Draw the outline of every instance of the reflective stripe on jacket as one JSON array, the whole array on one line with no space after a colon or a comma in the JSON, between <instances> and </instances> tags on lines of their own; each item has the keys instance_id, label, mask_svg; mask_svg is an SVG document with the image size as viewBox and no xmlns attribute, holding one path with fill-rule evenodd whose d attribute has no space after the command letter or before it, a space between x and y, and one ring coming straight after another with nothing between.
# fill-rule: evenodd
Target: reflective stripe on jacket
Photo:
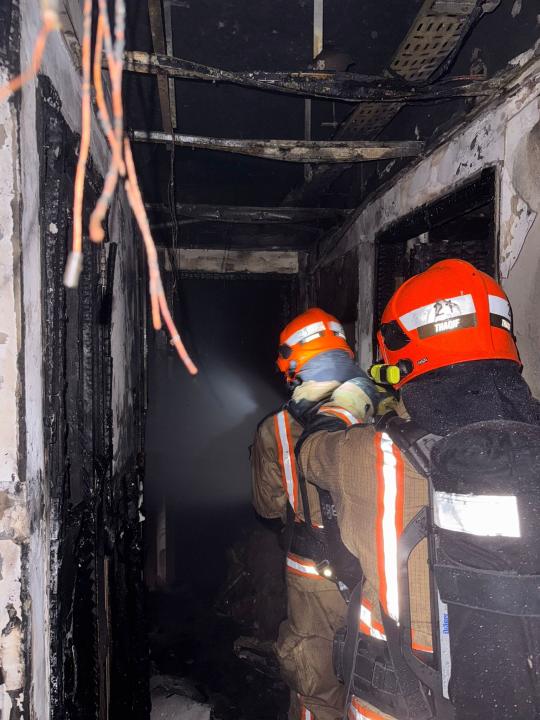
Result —
<instances>
[{"instance_id":1,"label":"reflective stripe on jacket","mask_svg":"<svg viewBox=\"0 0 540 720\"><path fill-rule=\"evenodd\" d=\"M365 575L363 599L370 612L371 627L380 633L382 628L381 605L390 617L399 620L399 589L397 583L397 540L404 527L428 501L427 481L403 457L386 433L377 432L373 426L359 425L343 431L333 432L323 431L315 433L304 442L300 457L301 468L310 480L331 493L335 503L341 534L345 545L359 560ZM412 625L415 641L420 649L431 648L431 623L429 577L427 558L427 544L424 540L413 550L409 563ZM364 608L364 621L368 617Z\"/></svg>"}]
</instances>

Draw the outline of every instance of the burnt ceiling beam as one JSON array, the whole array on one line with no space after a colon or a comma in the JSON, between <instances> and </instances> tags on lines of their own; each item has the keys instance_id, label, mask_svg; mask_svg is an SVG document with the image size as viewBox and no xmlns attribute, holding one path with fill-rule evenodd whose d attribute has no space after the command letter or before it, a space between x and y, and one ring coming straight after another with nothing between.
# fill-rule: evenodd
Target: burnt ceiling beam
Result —
<instances>
[{"instance_id":1,"label":"burnt ceiling beam","mask_svg":"<svg viewBox=\"0 0 540 720\"><path fill-rule=\"evenodd\" d=\"M335 208L305 208L232 206L203 204L194 204L176 203L176 212L179 219L190 218L196 221L231 223L260 224L319 223L323 221L337 221L350 215L351 210ZM162 204L146 204L148 212L170 214L169 206Z\"/></svg>"},{"instance_id":2,"label":"burnt ceiling beam","mask_svg":"<svg viewBox=\"0 0 540 720\"><path fill-rule=\"evenodd\" d=\"M161 54L151 54L139 51L125 52L125 70L143 74L154 74L165 77L204 81L215 83L220 82L288 94L349 102L406 103L443 100L458 97L473 97L491 95L501 86L495 81L472 79L462 79L431 85L410 86L400 80L379 76L372 76L342 72L323 73L319 72L272 72L254 71L232 72Z\"/></svg>"},{"instance_id":3,"label":"burnt ceiling beam","mask_svg":"<svg viewBox=\"0 0 540 720\"><path fill-rule=\"evenodd\" d=\"M163 24L163 20L161 0L148 0L148 5L150 25L153 47L154 51L159 54L166 54L166 45ZM169 81L166 73L158 72L157 77L158 92L162 121L163 132L171 134L174 131L171 109L171 98L169 92Z\"/></svg>"},{"instance_id":4,"label":"burnt ceiling beam","mask_svg":"<svg viewBox=\"0 0 540 720\"><path fill-rule=\"evenodd\" d=\"M235 224L221 224L217 227L215 223L205 221L189 225L182 225L178 247L220 248L259 249L301 250L312 247L314 243L322 238L323 233L321 229L299 225L255 225L247 226ZM172 223L164 223L162 228L153 228L155 242L158 247L172 247L171 232Z\"/></svg>"},{"instance_id":5,"label":"burnt ceiling beam","mask_svg":"<svg viewBox=\"0 0 540 720\"><path fill-rule=\"evenodd\" d=\"M425 145L420 141L331 141L226 139L180 134L174 134L174 146L227 152L280 161L306 163L349 163L418 156ZM134 141L140 142L169 144L173 142L173 135L166 132L133 130L130 134Z\"/></svg>"}]
</instances>

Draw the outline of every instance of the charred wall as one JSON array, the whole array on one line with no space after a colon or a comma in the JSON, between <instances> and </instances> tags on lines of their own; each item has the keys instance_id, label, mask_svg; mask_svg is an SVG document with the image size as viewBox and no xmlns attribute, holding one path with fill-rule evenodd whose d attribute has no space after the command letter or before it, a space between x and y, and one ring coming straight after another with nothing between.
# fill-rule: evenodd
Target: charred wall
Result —
<instances>
[{"instance_id":1,"label":"charred wall","mask_svg":"<svg viewBox=\"0 0 540 720\"><path fill-rule=\"evenodd\" d=\"M145 717L146 653L141 635L144 627L142 613L140 572L140 525L138 515L139 482L137 463L143 412L133 401L130 429L122 439L122 462L113 469L113 415L112 402L113 360L111 348L114 283L118 245L108 237L101 246L85 242L83 270L77 290L66 290L61 282L71 235L71 206L78 140L63 118L60 100L49 79L40 76L37 93L37 129L40 152L40 227L42 259L43 359L45 442L45 476L50 501L51 653L51 692L52 718L83 718L106 717L110 700L110 711L128 711L132 717ZM102 178L90 162L85 182L85 227L102 185ZM132 270L131 285L138 287L136 268ZM138 370L138 357L129 358Z\"/></svg>"},{"instance_id":2,"label":"charred wall","mask_svg":"<svg viewBox=\"0 0 540 720\"><path fill-rule=\"evenodd\" d=\"M139 509L143 467L142 451L145 404L145 301L139 281L145 282L139 243L133 232L127 200L120 191L107 217L107 240L100 248L85 241L84 268L79 289L67 292L62 285L63 267L70 242L72 190L80 127L80 78L61 33L50 34L38 79L32 80L10 102L0 104L0 303L2 307L0 323L0 445L3 451L0 475L0 709L3 718L148 717L147 656L142 615L141 519ZM3 3L0 12L0 82L29 62L40 20L40 0ZM108 162L105 141L95 122L85 193L87 210L97 197ZM20 14L20 37L13 31Z\"/></svg>"}]
</instances>

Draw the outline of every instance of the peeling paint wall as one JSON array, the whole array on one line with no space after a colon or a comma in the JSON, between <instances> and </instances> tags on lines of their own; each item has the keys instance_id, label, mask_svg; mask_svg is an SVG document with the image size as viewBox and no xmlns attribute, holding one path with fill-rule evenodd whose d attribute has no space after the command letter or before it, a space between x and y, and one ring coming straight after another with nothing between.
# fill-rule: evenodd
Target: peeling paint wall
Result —
<instances>
[{"instance_id":1,"label":"peeling paint wall","mask_svg":"<svg viewBox=\"0 0 540 720\"><path fill-rule=\"evenodd\" d=\"M521 76L507 96L485 108L466 126L458 130L426 157L398 177L361 210L326 258L327 262L359 245L359 271L360 275L358 337L361 363L368 365L372 359L375 238L380 232L415 209L437 199L470 180L486 167L496 166L499 178L498 226L499 230L499 265L501 280L514 308L516 332L520 350L525 363L525 375L536 395L540 397L540 334L537 320L540 292L535 278L540 264L540 221L537 217L540 207L540 175L538 171L540 154L539 126L540 118L540 60L532 61L530 53L515 62L524 65Z\"/></svg>"}]
</instances>

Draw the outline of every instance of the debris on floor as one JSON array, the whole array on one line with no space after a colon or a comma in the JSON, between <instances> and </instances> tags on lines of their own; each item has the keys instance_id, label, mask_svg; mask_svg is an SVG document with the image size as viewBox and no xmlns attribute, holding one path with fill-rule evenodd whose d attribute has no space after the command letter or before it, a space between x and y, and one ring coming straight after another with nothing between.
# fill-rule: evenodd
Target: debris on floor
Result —
<instances>
[{"instance_id":1,"label":"debris on floor","mask_svg":"<svg viewBox=\"0 0 540 720\"><path fill-rule=\"evenodd\" d=\"M203 701L203 696L189 680L174 676L156 675L151 678L150 684L152 704L151 720L210 720L212 707Z\"/></svg>"}]
</instances>

